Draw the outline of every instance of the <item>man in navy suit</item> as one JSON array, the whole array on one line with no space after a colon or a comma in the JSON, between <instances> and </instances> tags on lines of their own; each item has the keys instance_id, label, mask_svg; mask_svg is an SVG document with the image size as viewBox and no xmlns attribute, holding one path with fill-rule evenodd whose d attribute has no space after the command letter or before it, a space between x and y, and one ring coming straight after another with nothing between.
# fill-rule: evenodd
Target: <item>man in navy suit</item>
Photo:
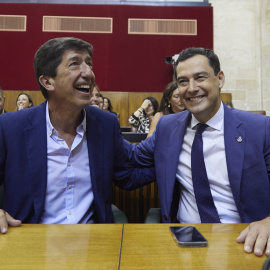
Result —
<instances>
[{"instance_id":1,"label":"man in navy suit","mask_svg":"<svg viewBox=\"0 0 270 270\"><path fill-rule=\"evenodd\" d=\"M161 217L163 222L200 223L201 219L193 186L191 159L191 149L198 123L207 124L208 126L203 133L203 150L204 160L212 197L220 222L225 223L252 223L237 237L237 242L245 242L244 250L250 254L253 250L256 255L261 256L266 246L266 255L270 255L270 195L269 175L270 171L270 117L229 108L224 105L220 97L220 91L225 81L224 73L220 69L219 59L212 50L201 48L189 48L181 52L175 66L175 76L177 80L181 102L187 110L183 112L162 117L159 121L153 136L144 141L139 145L126 145L130 157L137 166L148 166L155 165L161 205Z\"/></svg>"},{"instance_id":2,"label":"man in navy suit","mask_svg":"<svg viewBox=\"0 0 270 270\"><path fill-rule=\"evenodd\" d=\"M90 100L95 81L92 60L92 46L88 43L76 38L55 38L42 45L35 54L34 63L36 78L42 92L47 101L38 106L24 110L8 113L0 117L0 183L4 183L4 210L0 210L0 231L6 234L8 225L13 226L20 226L21 222L26 223L54 223L63 224L86 223L113 223L111 204L112 182L124 189L133 189L155 180L152 168L145 170L132 168L125 150L117 118L113 115L90 105Z\"/></svg>"}]
</instances>

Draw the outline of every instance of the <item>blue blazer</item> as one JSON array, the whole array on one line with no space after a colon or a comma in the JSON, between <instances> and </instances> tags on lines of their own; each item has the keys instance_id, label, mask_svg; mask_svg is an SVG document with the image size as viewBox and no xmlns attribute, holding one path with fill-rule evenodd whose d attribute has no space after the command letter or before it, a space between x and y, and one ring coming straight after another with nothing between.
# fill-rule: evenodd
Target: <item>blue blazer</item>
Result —
<instances>
[{"instance_id":1,"label":"blue blazer","mask_svg":"<svg viewBox=\"0 0 270 270\"><path fill-rule=\"evenodd\" d=\"M10 112L0 117L0 183L4 182L5 195L4 198L4 210L16 219L20 219L24 223L39 223L43 211L46 191L47 179L47 146L46 123L46 101L42 104L35 107L15 112ZM91 178L93 189L95 206L98 222L103 223L112 222L111 198L113 181L121 188L131 190L155 180L153 168L141 169L134 169L128 161L128 157L124 147L118 121L115 115L89 105L86 109L86 116L87 128L86 132L88 149Z\"/></svg>"},{"instance_id":2,"label":"blue blazer","mask_svg":"<svg viewBox=\"0 0 270 270\"><path fill-rule=\"evenodd\" d=\"M224 105L224 136L227 166L229 179L234 199L242 221L247 223L262 219L269 215L270 211L270 187L269 183L270 165L270 117L229 108ZM176 180L176 174L178 162L183 140L187 126L192 115L187 111L162 117L157 124L156 130L152 136L137 146L126 143L126 147L129 152L129 156L139 166L148 166L155 163L156 173L160 197L162 218L162 222L175 222L179 203L179 186ZM243 140L237 140L240 136Z\"/></svg>"}]
</instances>

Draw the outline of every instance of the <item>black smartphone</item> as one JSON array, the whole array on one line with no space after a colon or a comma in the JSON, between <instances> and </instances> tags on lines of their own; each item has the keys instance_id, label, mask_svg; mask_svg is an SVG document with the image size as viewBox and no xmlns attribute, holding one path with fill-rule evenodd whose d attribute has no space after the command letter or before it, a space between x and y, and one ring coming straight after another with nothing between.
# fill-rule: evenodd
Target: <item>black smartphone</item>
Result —
<instances>
[{"instance_id":1,"label":"black smartphone","mask_svg":"<svg viewBox=\"0 0 270 270\"><path fill-rule=\"evenodd\" d=\"M174 239L179 247L203 247L208 246L208 242L204 237L195 227L191 226L173 226L169 227Z\"/></svg>"}]
</instances>

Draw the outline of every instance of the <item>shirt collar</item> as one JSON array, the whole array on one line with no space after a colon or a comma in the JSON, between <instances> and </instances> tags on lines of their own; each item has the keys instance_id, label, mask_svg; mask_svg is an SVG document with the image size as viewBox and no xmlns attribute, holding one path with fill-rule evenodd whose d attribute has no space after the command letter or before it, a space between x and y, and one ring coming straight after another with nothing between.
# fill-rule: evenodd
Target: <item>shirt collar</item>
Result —
<instances>
[{"instance_id":1,"label":"shirt collar","mask_svg":"<svg viewBox=\"0 0 270 270\"><path fill-rule=\"evenodd\" d=\"M49 102L47 100L46 107L46 123L47 131L51 137L53 134L58 136L58 132L57 131L53 126L50 120L48 105ZM80 134L81 133L86 132L86 117L85 108L83 111L83 119L80 125L77 127L76 132Z\"/></svg>"},{"instance_id":2,"label":"shirt collar","mask_svg":"<svg viewBox=\"0 0 270 270\"><path fill-rule=\"evenodd\" d=\"M224 121L224 106L222 102L221 101L221 105L219 109L215 115L210 119L206 122L206 124L216 130L220 131L222 129ZM191 124L191 128L194 129L194 128L199 122L194 116L192 113Z\"/></svg>"}]
</instances>

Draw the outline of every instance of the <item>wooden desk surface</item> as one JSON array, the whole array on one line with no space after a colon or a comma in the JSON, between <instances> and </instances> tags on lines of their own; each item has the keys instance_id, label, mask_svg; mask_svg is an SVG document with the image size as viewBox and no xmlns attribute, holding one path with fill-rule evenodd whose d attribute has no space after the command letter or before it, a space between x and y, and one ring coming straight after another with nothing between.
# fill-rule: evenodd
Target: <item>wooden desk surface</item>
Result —
<instances>
[{"instance_id":1,"label":"wooden desk surface","mask_svg":"<svg viewBox=\"0 0 270 270\"><path fill-rule=\"evenodd\" d=\"M194 225L205 237L208 241L208 247L192 247L186 248L178 247L172 237L169 230L170 224L124 224L124 230L121 257L121 270L130 269L209 269L220 270L243 269L262 269L263 264L268 256L257 257L253 254L248 254L243 251L243 244L236 243L236 239L241 231L248 226L245 224L198 224Z\"/></svg>"},{"instance_id":2,"label":"wooden desk surface","mask_svg":"<svg viewBox=\"0 0 270 270\"><path fill-rule=\"evenodd\" d=\"M243 244L236 243L236 239L239 234L247 225L243 224L196 224L195 227L208 239L208 247L190 248L181 248L176 245L169 231L170 224L125 224L122 238L123 224L94 224L92 225L23 225L18 228L9 228L8 235L0 235L0 269L10 270L17 269L37 270L42 269L54 270L71 269L160 269L228 269L261 269L267 256L257 257L253 254L246 254L243 250Z\"/></svg>"},{"instance_id":3,"label":"wooden desk surface","mask_svg":"<svg viewBox=\"0 0 270 270\"><path fill-rule=\"evenodd\" d=\"M122 235L123 224L111 224L109 225L97 224L91 225L23 225L18 228L9 228L8 234L4 235L0 235L0 269L9 270L13 269L24 270L24 269L31 270L45 269L52 270L73 269L77 270L82 269L118 269Z\"/></svg>"}]
</instances>

